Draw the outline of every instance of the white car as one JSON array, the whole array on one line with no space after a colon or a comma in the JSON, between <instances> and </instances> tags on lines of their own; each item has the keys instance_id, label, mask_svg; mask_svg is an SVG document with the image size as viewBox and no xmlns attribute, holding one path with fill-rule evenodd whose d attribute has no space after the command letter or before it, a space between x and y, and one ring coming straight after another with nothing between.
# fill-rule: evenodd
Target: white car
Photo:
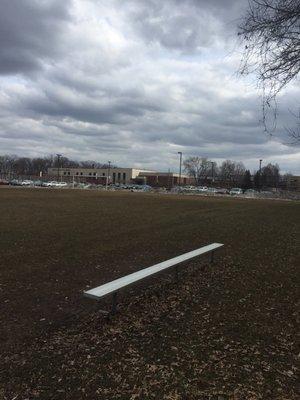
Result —
<instances>
[{"instance_id":1,"label":"white car","mask_svg":"<svg viewBox=\"0 0 300 400\"><path fill-rule=\"evenodd\" d=\"M21 185L24 186L32 186L33 185L33 181L29 180L25 180L21 182Z\"/></svg>"},{"instance_id":2,"label":"white car","mask_svg":"<svg viewBox=\"0 0 300 400\"><path fill-rule=\"evenodd\" d=\"M51 187L52 185L52 183L50 182L45 182L45 180L42 184L42 187Z\"/></svg>"},{"instance_id":3,"label":"white car","mask_svg":"<svg viewBox=\"0 0 300 400\"><path fill-rule=\"evenodd\" d=\"M232 188L229 193L231 194L229 195L239 195L243 194L243 190L240 188Z\"/></svg>"},{"instance_id":4,"label":"white car","mask_svg":"<svg viewBox=\"0 0 300 400\"><path fill-rule=\"evenodd\" d=\"M56 181L52 181L47 183L47 187L57 187L58 182Z\"/></svg>"},{"instance_id":5,"label":"white car","mask_svg":"<svg viewBox=\"0 0 300 400\"><path fill-rule=\"evenodd\" d=\"M199 192L207 192L208 188L209 187L203 186L202 187L198 187L195 189Z\"/></svg>"},{"instance_id":6,"label":"white car","mask_svg":"<svg viewBox=\"0 0 300 400\"><path fill-rule=\"evenodd\" d=\"M61 188L66 187L69 185L65 182L57 182L55 186L56 187Z\"/></svg>"}]
</instances>

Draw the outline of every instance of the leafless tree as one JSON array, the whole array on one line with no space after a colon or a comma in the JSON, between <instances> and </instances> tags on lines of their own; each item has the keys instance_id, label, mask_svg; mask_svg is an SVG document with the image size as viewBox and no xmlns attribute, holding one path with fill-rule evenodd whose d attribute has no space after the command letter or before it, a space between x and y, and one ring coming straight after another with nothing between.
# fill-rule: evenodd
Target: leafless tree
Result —
<instances>
[{"instance_id":1,"label":"leafless tree","mask_svg":"<svg viewBox=\"0 0 300 400\"><path fill-rule=\"evenodd\" d=\"M0 174L5 176L11 174L13 171L15 161L17 157L18 156L12 155L2 155L4 156L0 156Z\"/></svg>"},{"instance_id":2,"label":"leafless tree","mask_svg":"<svg viewBox=\"0 0 300 400\"><path fill-rule=\"evenodd\" d=\"M292 144L295 144L300 143L300 109L298 115L291 113L296 119L296 126L294 127L287 127L286 130L290 139L292 140Z\"/></svg>"},{"instance_id":3,"label":"leafless tree","mask_svg":"<svg viewBox=\"0 0 300 400\"><path fill-rule=\"evenodd\" d=\"M0 155L0 177L9 177L15 175L19 176L32 175L38 175L42 172L43 174L47 172L48 168L53 167L58 167L58 160L57 156L53 155L42 157L31 158L25 157L19 157L16 155ZM72 160L66 157L62 156L59 161L60 167L71 168L107 168L107 164L100 163L95 161L80 161ZM116 165L110 165L110 168L116 168Z\"/></svg>"},{"instance_id":4,"label":"leafless tree","mask_svg":"<svg viewBox=\"0 0 300 400\"><path fill-rule=\"evenodd\" d=\"M229 160L225 160L221 165L219 175L221 180L230 184L241 184L246 170L244 164L241 162L237 162Z\"/></svg>"},{"instance_id":5,"label":"leafless tree","mask_svg":"<svg viewBox=\"0 0 300 400\"><path fill-rule=\"evenodd\" d=\"M272 164L270 163L268 164L262 168L261 175L261 185L264 187L269 187L278 188L280 179L280 172L279 165L277 164Z\"/></svg>"},{"instance_id":6,"label":"leafless tree","mask_svg":"<svg viewBox=\"0 0 300 400\"><path fill-rule=\"evenodd\" d=\"M246 75L253 72L257 73L259 86L263 89L263 120L266 131L270 132L267 121L267 111L273 108L274 114L274 128L276 125L276 96L289 82L296 78L300 70L300 0L249 0L249 5L248 10L239 28L239 35L245 43L244 54L240 70L241 75ZM294 138L299 139L299 134L296 133Z\"/></svg>"},{"instance_id":7,"label":"leafless tree","mask_svg":"<svg viewBox=\"0 0 300 400\"><path fill-rule=\"evenodd\" d=\"M190 157L184 161L184 168L188 175L194 178L195 180L195 184L198 185L203 181L207 181L206 180L210 175L211 177L212 166L212 162L207 159L208 158L199 157L195 156L197 157Z\"/></svg>"}]
</instances>

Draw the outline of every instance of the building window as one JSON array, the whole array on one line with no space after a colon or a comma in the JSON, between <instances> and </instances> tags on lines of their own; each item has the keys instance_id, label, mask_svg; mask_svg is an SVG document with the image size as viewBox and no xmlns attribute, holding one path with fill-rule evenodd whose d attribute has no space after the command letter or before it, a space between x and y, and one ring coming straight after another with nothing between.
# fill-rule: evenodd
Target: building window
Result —
<instances>
[{"instance_id":1,"label":"building window","mask_svg":"<svg viewBox=\"0 0 300 400\"><path fill-rule=\"evenodd\" d=\"M117 182L116 181L116 174L114 171L113 176L113 183Z\"/></svg>"},{"instance_id":2,"label":"building window","mask_svg":"<svg viewBox=\"0 0 300 400\"><path fill-rule=\"evenodd\" d=\"M83 173L83 172L81 172L80 174L82 177Z\"/></svg>"},{"instance_id":3,"label":"building window","mask_svg":"<svg viewBox=\"0 0 300 400\"><path fill-rule=\"evenodd\" d=\"M89 176L93 175L91 174L93 173L89 173Z\"/></svg>"},{"instance_id":4,"label":"building window","mask_svg":"<svg viewBox=\"0 0 300 400\"><path fill-rule=\"evenodd\" d=\"M76 175L79 175L78 171L77 173L76 171Z\"/></svg>"},{"instance_id":5,"label":"building window","mask_svg":"<svg viewBox=\"0 0 300 400\"><path fill-rule=\"evenodd\" d=\"M66 171L65 172L64 170L63 175L66 175Z\"/></svg>"},{"instance_id":6,"label":"building window","mask_svg":"<svg viewBox=\"0 0 300 400\"><path fill-rule=\"evenodd\" d=\"M96 176L96 173L93 173L94 176Z\"/></svg>"},{"instance_id":7,"label":"building window","mask_svg":"<svg viewBox=\"0 0 300 400\"><path fill-rule=\"evenodd\" d=\"M126 179L126 173L123 173L123 180L125 183Z\"/></svg>"},{"instance_id":8,"label":"building window","mask_svg":"<svg viewBox=\"0 0 300 400\"><path fill-rule=\"evenodd\" d=\"M121 173L118 173L118 182L120 182L121 178Z\"/></svg>"},{"instance_id":9,"label":"building window","mask_svg":"<svg viewBox=\"0 0 300 400\"><path fill-rule=\"evenodd\" d=\"M102 176L106 176L105 173L102 173Z\"/></svg>"},{"instance_id":10,"label":"building window","mask_svg":"<svg viewBox=\"0 0 300 400\"><path fill-rule=\"evenodd\" d=\"M69 177L70 176L70 172L68 172Z\"/></svg>"}]
</instances>

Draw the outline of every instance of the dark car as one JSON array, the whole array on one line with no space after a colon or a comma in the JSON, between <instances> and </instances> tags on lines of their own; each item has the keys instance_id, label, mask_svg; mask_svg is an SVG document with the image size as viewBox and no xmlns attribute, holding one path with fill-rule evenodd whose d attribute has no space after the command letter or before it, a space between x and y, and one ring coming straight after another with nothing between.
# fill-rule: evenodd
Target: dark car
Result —
<instances>
[{"instance_id":1,"label":"dark car","mask_svg":"<svg viewBox=\"0 0 300 400\"><path fill-rule=\"evenodd\" d=\"M9 185L16 186L21 186L21 184L22 182L16 179L11 180L9 181Z\"/></svg>"},{"instance_id":2,"label":"dark car","mask_svg":"<svg viewBox=\"0 0 300 400\"><path fill-rule=\"evenodd\" d=\"M216 188L216 193L221 194L229 194L229 191L225 188Z\"/></svg>"}]
</instances>

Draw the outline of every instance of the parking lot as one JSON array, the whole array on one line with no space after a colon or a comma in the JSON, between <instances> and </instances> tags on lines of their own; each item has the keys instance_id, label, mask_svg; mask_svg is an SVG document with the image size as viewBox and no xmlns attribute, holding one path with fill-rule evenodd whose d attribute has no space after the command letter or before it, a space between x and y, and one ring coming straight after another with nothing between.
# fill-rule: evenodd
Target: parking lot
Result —
<instances>
[{"instance_id":1,"label":"parking lot","mask_svg":"<svg viewBox=\"0 0 300 400\"><path fill-rule=\"evenodd\" d=\"M229 197L227 196L254 199L275 199L300 200L300 193L283 190L263 190L259 191L254 189L244 189L235 187L229 188L220 187L194 186L175 186L171 188L159 187L152 187L146 184L111 184L107 185L75 181L69 182L59 181L20 179L15 179L11 180L4 180L0 181L0 186L36 188L69 189L75 189L96 190L101 191L105 190L114 191L149 192L171 194L197 195L206 196L222 196Z\"/></svg>"}]
</instances>

